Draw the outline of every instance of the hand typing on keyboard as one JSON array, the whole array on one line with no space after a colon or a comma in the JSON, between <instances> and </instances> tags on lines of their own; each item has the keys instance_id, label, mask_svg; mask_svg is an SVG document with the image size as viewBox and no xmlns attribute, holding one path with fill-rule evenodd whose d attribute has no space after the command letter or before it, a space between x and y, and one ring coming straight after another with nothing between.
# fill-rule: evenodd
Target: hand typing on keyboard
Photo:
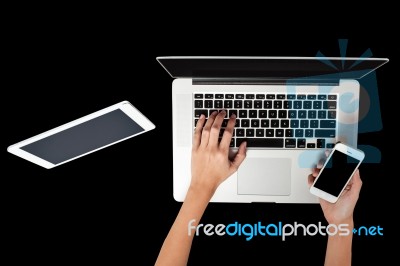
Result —
<instances>
[{"instance_id":1,"label":"hand typing on keyboard","mask_svg":"<svg viewBox=\"0 0 400 266\"><path fill-rule=\"evenodd\" d=\"M222 135L220 130L227 112L224 110L220 112L214 111L207 120L205 116L201 114L196 126L193 138L192 161L192 176L191 189L198 189L203 192L212 195L218 186L222 182L236 171L245 158L246 154L246 141L240 144L237 154L231 162L228 158L229 150L236 120L236 115L232 113L226 124Z\"/></svg>"}]
</instances>

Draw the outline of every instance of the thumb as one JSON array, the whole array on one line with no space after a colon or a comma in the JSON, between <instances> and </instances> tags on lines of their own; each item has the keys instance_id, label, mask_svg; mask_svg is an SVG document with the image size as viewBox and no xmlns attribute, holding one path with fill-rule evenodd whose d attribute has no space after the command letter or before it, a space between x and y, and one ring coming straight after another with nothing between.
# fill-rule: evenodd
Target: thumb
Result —
<instances>
[{"instance_id":1,"label":"thumb","mask_svg":"<svg viewBox=\"0 0 400 266\"><path fill-rule=\"evenodd\" d=\"M242 142L237 153L232 162L230 167L232 171L232 173L237 171L237 170L246 157L246 150L247 142L243 141L245 142Z\"/></svg>"}]
</instances>

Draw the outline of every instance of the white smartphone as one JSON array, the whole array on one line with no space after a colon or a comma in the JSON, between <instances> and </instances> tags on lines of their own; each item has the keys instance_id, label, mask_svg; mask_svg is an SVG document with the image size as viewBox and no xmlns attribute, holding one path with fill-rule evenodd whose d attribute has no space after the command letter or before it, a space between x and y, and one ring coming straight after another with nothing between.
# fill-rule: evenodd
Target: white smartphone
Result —
<instances>
[{"instance_id":1,"label":"white smartphone","mask_svg":"<svg viewBox=\"0 0 400 266\"><path fill-rule=\"evenodd\" d=\"M35 136L8 147L8 152L46 168L52 168L96 151L143 133L155 128L154 124L150 121L132 105L128 101L124 101L106 108Z\"/></svg>"},{"instance_id":2,"label":"white smartphone","mask_svg":"<svg viewBox=\"0 0 400 266\"><path fill-rule=\"evenodd\" d=\"M337 143L319 173L310 189L310 192L315 195L332 203L336 202L343 192L354 173L361 163L365 156L364 152L341 143Z\"/></svg>"}]
</instances>

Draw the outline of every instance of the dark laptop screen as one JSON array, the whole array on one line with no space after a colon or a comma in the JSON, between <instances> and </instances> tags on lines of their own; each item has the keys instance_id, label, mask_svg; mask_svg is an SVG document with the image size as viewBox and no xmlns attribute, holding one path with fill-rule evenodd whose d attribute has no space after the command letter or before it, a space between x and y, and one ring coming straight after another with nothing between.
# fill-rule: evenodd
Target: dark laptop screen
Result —
<instances>
[{"instance_id":1,"label":"dark laptop screen","mask_svg":"<svg viewBox=\"0 0 400 266\"><path fill-rule=\"evenodd\" d=\"M308 79L359 79L387 62L389 59L379 58L350 58L306 57L193 57L185 56L177 57L158 57L157 59L160 63L169 73L173 78L195 78L262 79L283 80L304 78Z\"/></svg>"}]
</instances>

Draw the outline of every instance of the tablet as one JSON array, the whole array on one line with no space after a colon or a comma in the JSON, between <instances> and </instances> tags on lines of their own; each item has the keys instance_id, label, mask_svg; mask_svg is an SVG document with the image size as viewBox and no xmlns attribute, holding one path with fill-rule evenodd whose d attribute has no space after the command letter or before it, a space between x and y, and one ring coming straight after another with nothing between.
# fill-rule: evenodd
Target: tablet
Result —
<instances>
[{"instance_id":1,"label":"tablet","mask_svg":"<svg viewBox=\"0 0 400 266\"><path fill-rule=\"evenodd\" d=\"M8 152L46 168L52 168L96 151L156 128L152 123L132 105L128 101L124 101L83 117L48 131L15 144L8 147Z\"/></svg>"}]
</instances>

